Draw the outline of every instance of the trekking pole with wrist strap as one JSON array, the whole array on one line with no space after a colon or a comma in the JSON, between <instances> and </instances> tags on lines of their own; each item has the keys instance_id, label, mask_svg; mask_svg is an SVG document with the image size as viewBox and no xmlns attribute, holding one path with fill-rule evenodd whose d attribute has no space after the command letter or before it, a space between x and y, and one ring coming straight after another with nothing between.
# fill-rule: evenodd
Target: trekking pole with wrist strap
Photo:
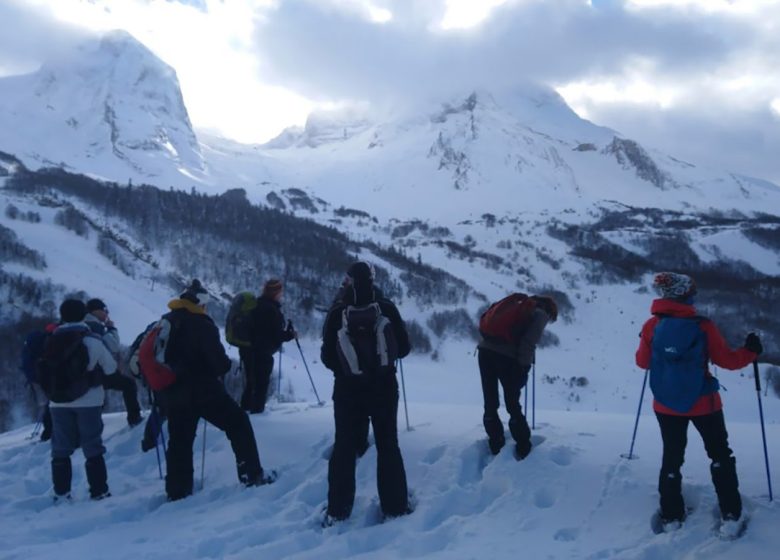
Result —
<instances>
[{"instance_id":1,"label":"trekking pole with wrist strap","mask_svg":"<svg viewBox=\"0 0 780 560\"><path fill-rule=\"evenodd\" d=\"M312 386L315 396L317 399L318 405L323 405L324 403L319 397L318 393L304 355L301 346L296 336L295 341L298 348L304 365Z\"/></svg>"},{"instance_id":2,"label":"trekking pole with wrist strap","mask_svg":"<svg viewBox=\"0 0 780 560\"><path fill-rule=\"evenodd\" d=\"M637 413L634 426L630 449L628 454L621 454L621 457L631 460L637 458L633 453L634 446L637 433L638 426L644 394L650 370L646 368L645 372Z\"/></svg>"},{"instance_id":3,"label":"trekking pole with wrist strap","mask_svg":"<svg viewBox=\"0 0 780 560\"><path fill-rule=\"evenodd\" d=\"M763 409L761 395L760 378L758 364L757 360L753 360L753 365L755 385L757 394L761 428L763 444L763 448L767 478L769 497L769 501L773 502L773 494L772 490L770 470L766 438L764 420Z\"/></svg>"}]
</instances>

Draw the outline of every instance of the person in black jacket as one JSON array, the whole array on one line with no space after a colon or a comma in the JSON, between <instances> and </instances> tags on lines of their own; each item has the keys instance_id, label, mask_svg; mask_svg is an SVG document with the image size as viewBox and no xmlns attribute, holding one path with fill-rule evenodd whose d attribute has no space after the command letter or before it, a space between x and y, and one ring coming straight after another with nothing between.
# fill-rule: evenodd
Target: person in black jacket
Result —
<instances>
[{"instance_id":1,"label":"person in black jacket","mask_svg":"<svg viewBox=\"0 0 780 560\"><path fill-rule=\"evenodd\" d=\"M296 335L289 321L285 327L285 319L281 309L281 300L283 293L283 283L276 278L267 281L252 313L251 346L239 348L240 357L243 364L246 377L245 387L241 399L241 408L252 413L264 413L274 362L273 356L281 347L282 343L292 340Z\"/></svg>"},{"instance_id":2,"label":"person in black jacket","mask_svg":"<svg viewBox=\"0 0 780 560\"><path fill-rule=\"evenodd\" d=\"M261 465L252 426L247 415L226 392L221 378L231 369L231 362L222 346L217 328L205 309L209 295L196 279L191 284L179 298L171 301L167 306L172 310L165 317L171 322L172 330L165 355L166 361L176 374L176 382L157 394L168 413L169 433L169 444L167 455L166 492L169 500L182 499L193 492L193 445L199 420L203 418L225 432L235 455L239 480L246 486L257 486L275 481L275 472L265 473Z\"/></svg>"},{"instance_id":3,"label":"person in black jacket","mask_svg":"<svg viewBox=\"0 0 780 560\"><path fill-rule=\"evenodd\" d=\"M334 402L335 442L328 469L328 504L322 526L329 526L351 515L355 494L355 471L356 463L355 426L370 417L374 433L377 452L377 483L381 509L386 518L410 513L406 476L397 433L398 386L393 357L403 358L410 352L410 345L407 331L397 308L391 301L383 297L378 297L373 285L373 268L365 262L355 262L348 270L350 284L341 303L337 302L328 313L323 330L321 357L323 364L334 373ZM367 355L356 348L350 349L347 340L356 333L348 329L354 312L362 313L374 309L380 311L375 323L388 320L390 333L385 339L389 347L395 346L396 354L383 362L374 334L373 356Z\"/></svg>"}]
</instances>

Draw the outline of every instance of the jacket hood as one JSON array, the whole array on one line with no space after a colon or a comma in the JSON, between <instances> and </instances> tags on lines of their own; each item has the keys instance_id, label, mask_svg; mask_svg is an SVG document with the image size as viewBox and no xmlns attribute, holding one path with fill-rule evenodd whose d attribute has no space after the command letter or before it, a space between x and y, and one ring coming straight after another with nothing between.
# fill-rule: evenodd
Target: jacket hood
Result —
<instances>
[{"instance_id":1,"label":"jacket hood","mask_svg":"<svg viewBox=\"0 0 780 560\"><path fill-rule=\"evenodd\" d=\"M171 300L168 304L168 308L174 311L179 309L183 309L191 313L195 314L206 315L205 309L199 305L187 299L179 298Z\"/></svg>"},{"instance_id":2,"label":"jacket hood","mask_svg":"<svg viewBox=\"0 0 780 560\"><path fill-rule=\"evenodd\" d=\"M653 300L651 307L651 313L654 315L666 315L676 317L693 317L697 315L697 311L693 305L680 302L675 300L663 298Z\"/></svg>"}]
</instances>

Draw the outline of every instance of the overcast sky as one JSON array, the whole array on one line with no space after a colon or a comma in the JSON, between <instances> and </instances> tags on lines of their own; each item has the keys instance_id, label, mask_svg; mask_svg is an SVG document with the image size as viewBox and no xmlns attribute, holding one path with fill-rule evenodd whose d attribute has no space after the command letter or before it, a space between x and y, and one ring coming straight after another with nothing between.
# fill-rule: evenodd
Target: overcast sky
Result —
<instances>
[{"instance_id":1,"label":"overcast sky","mask_svg":"<svg viewBox=\"0 0 780 560\"><path fill-rule=\"evenodd\" d=\"M0 76L34 70L46 57L82 39L85 33L124 27L176 69L193 124L245 142L264 142L290 124L302 124L311 109L361 102L389 106L466 93L476 87L503 90L533 79L557 89L581 116L683 159L780 181L780 0L0 0Z\"/></svg>"}]
</instances>

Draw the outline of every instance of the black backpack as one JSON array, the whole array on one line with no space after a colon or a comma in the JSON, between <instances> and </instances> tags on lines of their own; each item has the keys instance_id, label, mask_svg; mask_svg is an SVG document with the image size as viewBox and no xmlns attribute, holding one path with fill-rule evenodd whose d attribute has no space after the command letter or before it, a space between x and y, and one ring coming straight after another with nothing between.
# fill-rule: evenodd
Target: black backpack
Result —
<instances>
[{"instance_id":1,"label":"black backpack","mask_svg":"<svg viewBox=\"0 0 780 560\"><path fill-rule=\"evenodd\" d=\"M25 338L24 344L21 353L21 359L20 368L25 376L28 384L37 383L37 363L43 355L46 342L51 334L44 330L36 330L30 332Z\"/></svg>"},{"instance_id":2,"label":"black backpack","mask_svg":"<svg viewBox=\"0 0 780 560\"><path fill-rule=\"evenodd\" d=\"M89 332L85 330L68 330L60 332L56 332L47 338L45 343L42 357L37 361L37 381L50 401L57 403L67 403L75 400L82 396L93 386L98 385L88 371L89 357L88 351L82 340Z\"/></svg>"},{"instance_id":3,"label":"black backpack","mask_svg":"<svg viewBox=\"0 0 780 560\"><path fill-rule=\"evenodd\" d=\"M251 292L243 292L236 295L232 301L227 316L225 333L228 344L237 347L250 347L252 344L252 315L257 305L257 298Z\"/></svg>"},{"instance_id":4,"label":"black backpack","mask_svg":"<svg viewBox=\"0 0 780 560\"><path fill-rule=\"evenodd\" d=\"M375 302L362 307L346 306L342 313L342 325L337 334L337 351L343 371L350 375L376 375L395 372L395 362L398 357L398 345L390 320L382 314L379 304Z\"/></svg>"}]
</instances>

